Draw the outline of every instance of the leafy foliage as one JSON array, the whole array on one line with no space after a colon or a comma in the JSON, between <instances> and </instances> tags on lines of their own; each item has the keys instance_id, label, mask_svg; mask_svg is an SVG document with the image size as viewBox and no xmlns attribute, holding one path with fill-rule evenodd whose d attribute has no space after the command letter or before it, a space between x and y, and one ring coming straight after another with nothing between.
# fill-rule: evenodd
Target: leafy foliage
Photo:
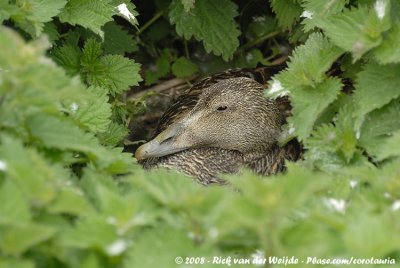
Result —
<instances>
[{"instance_id":1,"label":"leafy foliage","mask_svg":"<svg viewBox=\"0 0 400 268\"><path fill-rule=\"evenodd\" d=\"M247 258L277 256L336 258L388 259L399 262L400 142L400 52L398 44L400 40L400 4L393 0L350 1L346 0L235 1L187 0L133 2L126 0L25 0L13 1L5 0L0 4L0 71L0 267L176 267L175 257L199 257L211 262L214 256ZM233 67L256 67L260 65L273 65L289 52L286 68L271 79L265 95L273 98L288 95L293 108L286 127L287 135L300 138L306 150L302 161L288 164L286 173L263 179L244 170L240 175L227 177L231 187L201 187L180 174L163 170L146 171L138 166L131 154L122 152L129 125L144 108L145 96L130 102L127 91L141 83L143 74L147 86L172 76L182 80ZM207 262L203 267L215 267Z\"/></svg>"},{"instance_id":2,"label":"leafy foliage","mask_svg":"<svg viewBox=\"0 0 400 268\"><path fill-rule=\"evenodd\" d=\"M216 55L221 55L226 60L232 58L232 56L239 44L238 37L240 33L233 18L238 15L235 4L228 0L222 0L217 3L211 0L198 1L193 9L191 9L188 13L180 0L174 0L171 5L171 8L169 16L172 24L175 24L177 33L186 39L190 39L193 35L198 40L202 41L207 52L212 52ZM213 28L213 32L209 30Z\"/></svg>"}]
</instances>

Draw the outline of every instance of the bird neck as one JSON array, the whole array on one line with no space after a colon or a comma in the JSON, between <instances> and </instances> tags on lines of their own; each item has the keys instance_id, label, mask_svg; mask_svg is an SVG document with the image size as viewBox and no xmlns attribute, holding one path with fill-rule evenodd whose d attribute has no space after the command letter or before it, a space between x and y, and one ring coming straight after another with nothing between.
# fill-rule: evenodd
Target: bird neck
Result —
<instances>
[{"instance_id":1,"label":"bird neck","mask_svg":"<svg viewBox=\"0 0 400 268\"><path fill-rule=\"evenodd\" d=\"M246 166L251 169L260 174L265 175L269 175L274 174L284 169L285 155L285 151L277 144L268 149L268 151L258 152L252 152L243 154L243 161Z\"/></svg>"}]
</instances>

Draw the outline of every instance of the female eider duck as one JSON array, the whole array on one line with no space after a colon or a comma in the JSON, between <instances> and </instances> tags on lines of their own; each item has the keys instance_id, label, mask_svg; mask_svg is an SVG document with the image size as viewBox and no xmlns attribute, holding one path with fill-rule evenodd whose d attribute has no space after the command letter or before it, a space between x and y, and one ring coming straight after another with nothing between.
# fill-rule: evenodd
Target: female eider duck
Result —
<instances>
[{"instance_id":1,"label":"female eider duck","mask_svg":"<svg viewBox=\"0 0 400 268\"><path fill-rule=\"evenodd\" d=\"M279 106L279 102L265 97L263 85L256 81L253 73L234 70L229 71L206 78L197 83L177 99L164 114L159 122L153 139L138 148L135 155L144 168L163 167L177 170L195 178L199 183L207 185L213 183L223 184L226 182L219 178L219 174L230 174L237 173L243 166L263 175L269 175L282 171L286 159L297 160L301 151L298 143L295 139L281 148L277 142L282 132L281 127L285 121L285 116Z\"/></svg>"}]
</instances>

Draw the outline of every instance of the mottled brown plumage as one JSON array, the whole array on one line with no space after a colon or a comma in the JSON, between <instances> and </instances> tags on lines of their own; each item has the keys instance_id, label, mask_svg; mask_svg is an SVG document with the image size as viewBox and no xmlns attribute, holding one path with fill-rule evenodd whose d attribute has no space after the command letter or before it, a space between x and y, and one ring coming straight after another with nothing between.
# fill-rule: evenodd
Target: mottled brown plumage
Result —
<instances>
[{"instance_id":1,"label":"mottled brown plumage","mask_svg":"<svg viewBox=\"0 0 400 268\"><path fill-rule=\"evenodd\" d=\"M285 116L280 106L285 102L266 99L263 94L264 88L257 80L266 81L265 72L251 72L240 70L230 70L202 80L196 84L181 96L177 100L164 114L160 120L153 139L139 148L136 152L136 156L145 168L162 167L178 170L197 179L201 184L224 183L219 177L220 174L226 174L237 173L242 167L246 167L264 176L284 170L285 159L295 160L299 157L300 149L298 143L294 140L283 147L278 146L278 139L281 134L281 127L285 120Z\"/></svg>"}]
</instances>

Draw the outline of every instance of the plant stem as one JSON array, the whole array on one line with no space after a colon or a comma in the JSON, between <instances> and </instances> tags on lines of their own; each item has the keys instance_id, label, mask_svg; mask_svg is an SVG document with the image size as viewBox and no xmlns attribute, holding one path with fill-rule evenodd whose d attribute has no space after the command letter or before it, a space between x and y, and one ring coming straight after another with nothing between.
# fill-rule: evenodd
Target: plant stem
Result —
<instances>
[{"instance_id":1,"label":"plant stem","mask_svg":"<svg viewBox=\"0 0 400 268\"><path fill-rule=\"evenodd\" d=\"M163 15L164 11L162 10L158 12L149 20L141 27L139 29L137 32L137 35L139 35L150 26L158 19Z\"/></svg>"}]
</instances>

